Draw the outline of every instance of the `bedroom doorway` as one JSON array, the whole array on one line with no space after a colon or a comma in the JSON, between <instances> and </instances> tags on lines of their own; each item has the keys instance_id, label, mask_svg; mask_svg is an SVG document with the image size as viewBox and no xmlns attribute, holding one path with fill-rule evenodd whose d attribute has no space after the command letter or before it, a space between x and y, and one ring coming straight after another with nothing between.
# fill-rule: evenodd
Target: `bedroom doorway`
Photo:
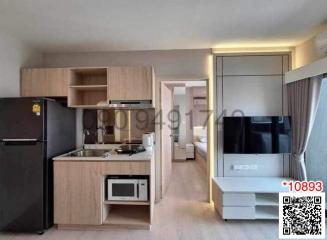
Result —
<instances>
[{"instance_id":1,"label":"bedroom doorway","mask_svg":"<svg viewBox=\"0 0 327 240\"><path fill-rule=\"evenodd\" d=\"M161 132L161 180L162 198L164 198L165 194L169 189L169 187L174 178L171 176L177 171L181 178L185 175L196 175L195 179L200 179L205 187L208 179L208 165L207 161L208 157L207 124L209 111L208 108L208 97L207 80L186 80L182 81L161 81L161 109L162 113ZM205 190L205 194L203 196L203 186L201 192L202 198L197 198L207 202L208 189ZM200 183L194 183L194 188Z\"/></svg>"}]
</instances>

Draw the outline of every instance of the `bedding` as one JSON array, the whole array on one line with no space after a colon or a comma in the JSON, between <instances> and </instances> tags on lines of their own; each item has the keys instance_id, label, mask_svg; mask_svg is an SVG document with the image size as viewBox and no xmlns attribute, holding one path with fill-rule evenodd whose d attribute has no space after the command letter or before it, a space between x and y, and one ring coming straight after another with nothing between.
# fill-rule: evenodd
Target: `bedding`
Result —
<instances>
[{"instance_id":1,"label":"bedding","mask_svg":"<svg viewBox=\"0 0 327 240\"><path fill-rule=\"evenodd\" d=\"M206 160L207 156L207 143L205 142L194 142L194 144L196 148L196 150L203 159Z\"/></svg>"},{"instance_id":2,"label":"bedding","mask_svg":"<svg viewBox=\"0 0 327 240\"><path fill-rule=\"evenodd\" d=\"M196 142L201 142L200 139L202 138L204 141L207 135L207 128L205 128L202 126L194 126L193 129L193 141Z\"/></svg>"},{"instance_id":3,"label":"bedding","mask_svg":"<svg viewBox=\"0 0 327 240\"><path fill-rule=\"evenodd\" d=\"M207 143L207 137L200 137L199 140L201 143Z\"/></svg>"}]
</instances>

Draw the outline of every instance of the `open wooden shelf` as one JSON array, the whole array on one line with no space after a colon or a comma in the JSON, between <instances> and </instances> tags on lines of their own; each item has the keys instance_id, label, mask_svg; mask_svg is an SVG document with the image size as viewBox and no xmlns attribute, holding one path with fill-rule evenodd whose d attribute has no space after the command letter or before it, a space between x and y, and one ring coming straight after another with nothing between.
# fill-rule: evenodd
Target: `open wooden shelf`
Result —
<instances>
[{"instance_id":1,"label":"open wooden shelf","mask_svg":"<svg viewBox=\"0 0 327 240\"><path fill-rule=\"evenodd\" d=\"M80 69L73 69L71 70L72 76L70 84L70 86L77 85L107 85L107 68L87 68L83 69L79 68Z\"/></svg>"},{"instance_id":2,"label":"open wooden shelf","mask_svg":"<svg viewBox=\"0 0 327 240\"><path fill-rule=\"evenodd\" d=\"M103 180L103 186L104 190L102 194L102 222L101 226L108 227L114 226L119 227L135 229L151 229L151 224L153 220L154 202L155 197L154 172L155 172L154 165L154 155L152 155L150 164L150 172L144 173L140 175L149 175L149 179L148 184L149 196L148 201L119 201L107 200L105 194L106 190L104 189L107 187L105 181L106 178L109 174L104 175ZM134 174L139 175L141 174Z\"/></svg>"},{"instance_id":3,"label":"open wooden shelf","mask_svg":"<svg viewBox=\"0 0 327 240\"><path fill-rule=\"evenodd\" d=\"M96 108L98 103L108 100L107 93L108 88L107 83L107 68L72 68L71 71L71 77L69 85L68 102L70 107L81 108Z\"/></svg>"},{"instance_id":4,"label":"open wooden shelf","mask_svg":"<svg viewBox=\"0 0 327 240\"><path fill-rule=\"evenodd\" d=\"M118 205L112 204L114 205L106 205L104 214L105 218L103 222L103 225L128 226L131 227L136 227L149 228L151 223L150 222L150 207L148 206L136 205Z\"/></svg>"},{"instance_id":5,"label":"open wooden shelf","mask_svg":"<svg viewBox=\"0 0 327 240\"><path fill-rule=\"evenodd\" d=\"M84 107L89 106L96 106L99 102L103 101L107 101L107 91L105 90L93 90L81 91L74 89L70 89L69 92L69 97L70 95L69 101L69 105L72 106L80 106Z\"/></svg>"},{"instance_id":6,"label":"open wooden shelf","mask_svg":"<svg viewBox=\"0 0 327 240\"><path fill-rule=\"evenodd\" d=\"M104 204L107 204L112 205L110 204L117 205L150 205L150 202L148 201L104 201Z\"/></svg>"}]
</instances>

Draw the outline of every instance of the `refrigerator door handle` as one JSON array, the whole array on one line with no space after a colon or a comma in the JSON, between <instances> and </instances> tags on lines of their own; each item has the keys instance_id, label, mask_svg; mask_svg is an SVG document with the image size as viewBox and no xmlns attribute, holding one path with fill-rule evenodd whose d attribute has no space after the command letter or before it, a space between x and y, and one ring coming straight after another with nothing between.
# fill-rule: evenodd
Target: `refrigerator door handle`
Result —
<instances>
[{"instance_id":1,"label":"refrigerator door handle","mask_svg":"<svg viewBox=\"0 0 327 240\"><path fill-rule=\"evenodd\" d=\"M0 141L2 144L3 145L37 145L35 144L39 141L36 139L4 139L0 140Z\"/></svg>"},{"instance_id":2,"label":"refrigerator door handle","mask_svg":"<svg viewBox=\"0 0 327 240\"><path fill-rule=\"evenodd\" d=\"M2 142L34 142L38 141L38 139L2 139Z\"/></svg>"}]
</instances>

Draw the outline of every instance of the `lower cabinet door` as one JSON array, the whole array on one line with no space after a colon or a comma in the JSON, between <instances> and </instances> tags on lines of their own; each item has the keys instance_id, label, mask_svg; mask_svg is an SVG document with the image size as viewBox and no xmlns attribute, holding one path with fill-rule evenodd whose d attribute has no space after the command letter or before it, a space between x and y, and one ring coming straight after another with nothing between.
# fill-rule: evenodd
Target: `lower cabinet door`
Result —
<instances>
[{"instance_id":1,"label":"lower cabinet door","mask_svg":"<svg viewBox=\"0 0 327 240\"><path fill-rule=\"evenodd\" d=\"M77 225L101 225L102 221L101 207L102 203L102 180L100 170L100 164L88 162L76 162L54 161L54 220L55 224L64 225L76 224Z\"/></svg>"}]
</instances>

